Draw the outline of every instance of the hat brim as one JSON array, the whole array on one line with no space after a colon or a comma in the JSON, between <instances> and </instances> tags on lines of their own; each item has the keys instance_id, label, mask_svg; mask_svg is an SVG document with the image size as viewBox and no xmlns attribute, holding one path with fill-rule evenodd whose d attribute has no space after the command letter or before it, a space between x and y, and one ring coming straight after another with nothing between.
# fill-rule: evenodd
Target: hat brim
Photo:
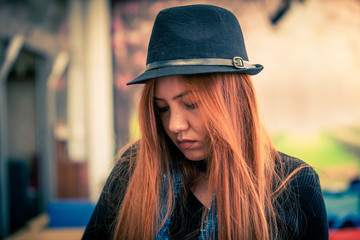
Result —
<instances>
[{"instance_id":1,"label":"hat brim","mask_svg":"<svg viewBox=\"0 0 360 240\"><path fill-rule=\"evenodd\" d=\"M171 66L155 69L148 70L143 73L137 77L133 80L127 83L127 85L140 84L146 83L150 79L168 76L179 75L205 74L206 73L240 73L254 75L258 74L263 68L263 66L259 64L254 64L256 68L242 68L240 69L229 66L198 66L200 65L192 66Z\"/></svg>"}]
</instances>

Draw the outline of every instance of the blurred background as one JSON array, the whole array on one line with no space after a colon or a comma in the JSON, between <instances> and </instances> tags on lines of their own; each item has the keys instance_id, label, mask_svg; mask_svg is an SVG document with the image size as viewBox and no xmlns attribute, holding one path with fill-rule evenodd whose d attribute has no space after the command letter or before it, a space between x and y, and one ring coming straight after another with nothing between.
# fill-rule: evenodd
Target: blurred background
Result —
<instances>
[{"instance_id":1,"label":"blurred background","mask_svg":"<svg viewBox=\"0 0 360 240\"><path fill-rule=\"evenodd\" d=\"M140 137L137 125L137 105L140 86L127 87L126 84L144 70L147 46L155 16L163 8L188 4L205 3L217 5L231 10L238 18L243 30L250 61L263 64L265 68L261 73L253 78L265 125L279 150L302 159L314 167L319 175L325 198L331 230L331 239L359 239L360 217L360 41L360 0L269 0L215 1L145 0L141 1L107 0L0 0L0 239L79 239L90 216L107 176L114 164L116 153L129 141Z\"/></svg>"}]
</instances>

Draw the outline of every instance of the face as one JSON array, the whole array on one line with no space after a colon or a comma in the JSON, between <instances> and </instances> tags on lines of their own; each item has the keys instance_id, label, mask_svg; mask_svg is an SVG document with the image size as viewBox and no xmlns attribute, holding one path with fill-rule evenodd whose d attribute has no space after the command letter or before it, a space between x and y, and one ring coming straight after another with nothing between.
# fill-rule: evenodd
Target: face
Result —
<instances>
[{"instance_id":1,"label":"face","mask_svg":"<svg viewBox=\"0 0 360 240\"><path fill-rule=\"evenodd\" d=\"M170 76L156 79L155 94L154 100L159 113L160 118L164 128L168 136L184 155L187 159L195 161L203 160L208 157L208 135L203 121L198 111L196 103L191 101L183 84L178 78L177 76Z\"/></svg>"}]
</instances>

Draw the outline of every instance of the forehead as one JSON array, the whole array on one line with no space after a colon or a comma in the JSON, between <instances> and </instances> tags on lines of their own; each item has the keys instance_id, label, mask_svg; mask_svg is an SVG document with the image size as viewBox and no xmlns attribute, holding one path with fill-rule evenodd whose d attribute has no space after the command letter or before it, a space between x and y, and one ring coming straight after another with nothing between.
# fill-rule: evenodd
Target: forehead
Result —
<instances>
[{"instance_id":1,"label":"forehead","mask_svg":"<svg viewBox=\"0 0 360 240\"><path fill-rule=\"evenodd\" d=\"M163 77L156 79L155 86L155 97L160 98L172 97L179 94L183 93L186 89L184 83L179 76L165 76L167 77Z\"/></svg>"}]
</instances>

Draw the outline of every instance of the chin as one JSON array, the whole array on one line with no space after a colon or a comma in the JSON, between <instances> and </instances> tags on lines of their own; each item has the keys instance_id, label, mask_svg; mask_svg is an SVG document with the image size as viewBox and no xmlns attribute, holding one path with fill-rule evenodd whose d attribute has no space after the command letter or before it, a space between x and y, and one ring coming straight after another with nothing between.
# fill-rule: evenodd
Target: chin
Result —
<instances>
[{"instance_id":1,"label":"chin","mask_svg":"<svg viewBox=\"0 0 360 240\"><path fill-rule=\"evenodd\" d=\"M193 161L201 161L207 158L207 155L203 153L187 152L189 153L184 152L183 153L188 160Z\"/></svg>"}]
</instances>

